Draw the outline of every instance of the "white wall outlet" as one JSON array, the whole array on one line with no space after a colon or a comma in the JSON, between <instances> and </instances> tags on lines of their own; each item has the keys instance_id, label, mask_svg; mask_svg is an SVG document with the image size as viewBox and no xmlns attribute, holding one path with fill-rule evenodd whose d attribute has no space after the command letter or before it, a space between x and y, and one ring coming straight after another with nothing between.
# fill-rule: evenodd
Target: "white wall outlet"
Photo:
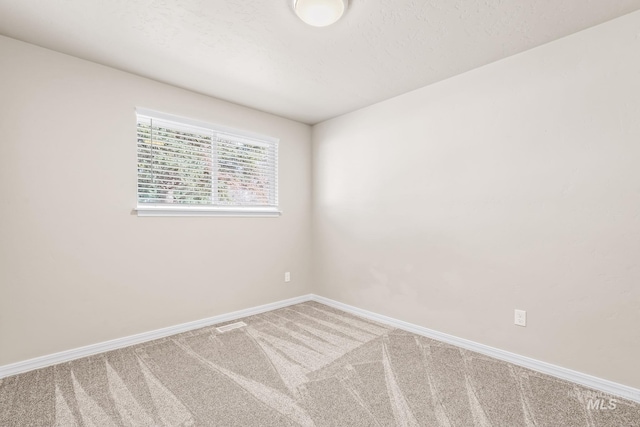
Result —
<instances>
[{"instance_id":1,"label":"white wall outlet","mask_svg":"<svg viewBox=\"0 0 640 427\"><path fill-rule=\"evenodd\" d=\"M285 282L289 282L291 281L291 277L290 272L285 272L284 276L284 280Z\"/></svg>"},{"instance_id":2,"label":"white wall outlet","mask_svg":"<svg viewBox=\"0 0 640 427\"><path fill-rule=\"evenodd\" d=\"M526 311L522 310L515 309L515 316L514 321L515 325L522 326L526 326Z\"/></svg>"}]
</instances>

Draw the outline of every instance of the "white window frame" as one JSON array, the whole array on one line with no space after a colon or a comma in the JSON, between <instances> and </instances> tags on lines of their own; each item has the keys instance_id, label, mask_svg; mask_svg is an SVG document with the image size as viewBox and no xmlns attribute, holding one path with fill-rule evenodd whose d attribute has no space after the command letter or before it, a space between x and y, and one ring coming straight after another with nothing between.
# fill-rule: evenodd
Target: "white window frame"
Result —
<instances>
[{"instance_id":1,"label":"white window frame","mask_svg":"<svg viewBox=\"0 0 640 427\"><path fill-rule=\"evenodd\" d=\"M136 116L145 116L155 119L169 121L188 126L203 128L216 133L223 133L235 136L253 139L262 142L274 144L276 152L274 178L276 207L239 206L203 205L159 204L139 203L138 186L138 177L136 172L136 206L134 210L140 217L159 216L221 216L244 217L278 217L283 213L279 210L278 199L278 147L279 139L268 136L209 123L147 109L143 108L135 108ZM136 149L136 165L138 156Z\"/></svg>"}]
</instances>

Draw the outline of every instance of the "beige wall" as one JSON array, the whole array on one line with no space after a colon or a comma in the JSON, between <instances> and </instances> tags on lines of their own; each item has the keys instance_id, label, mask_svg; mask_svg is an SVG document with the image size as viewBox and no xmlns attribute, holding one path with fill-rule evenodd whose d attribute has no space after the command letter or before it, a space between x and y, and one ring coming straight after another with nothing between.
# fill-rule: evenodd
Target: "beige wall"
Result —
<instances>
[{"instance_id":1,"label":"beige wall","mask_svg":"<svg viewBox=\"0 0 640 427\"><path fill-rule=\"evenodd\" d=\"M313 130L314 275L320 295L450 334L640 388L640 77L640 13L636 13L448 80L315 126ZM528 310L528 327L513 326L514 308Z\"/></svg>"},{"instance_id":2,"label":"beige wall","mask_svg":"<svg viewBox=\"0 0 640 427\"><path fill-rule=\"evenodd\" d=\"M309 259L310 235L310 128L305 125L159 83L9 39L0 38L0 365L310 293ZM283 215L279 218L140 218L130 214L136 202L135 110L136 105L280 138L279 193ZM283 283L284 271L292 272L292 283Z\"/></svg>"}]
</instances>

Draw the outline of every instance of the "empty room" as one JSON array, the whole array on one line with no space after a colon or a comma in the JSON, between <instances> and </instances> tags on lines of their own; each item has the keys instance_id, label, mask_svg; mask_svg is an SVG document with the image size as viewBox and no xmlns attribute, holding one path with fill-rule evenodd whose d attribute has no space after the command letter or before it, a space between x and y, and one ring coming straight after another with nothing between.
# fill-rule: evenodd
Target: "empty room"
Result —
<instances>
[{"instance_id":1,"label":"empty room","mask_svg":"<svg viewBox=\"0 0 640 427\"><path fill-rule=\"evenodd\" d=\"M437 1L433 0L0 0L0 427L251 426L640 427L640 0Z\"/></svg>"}]
</instances>

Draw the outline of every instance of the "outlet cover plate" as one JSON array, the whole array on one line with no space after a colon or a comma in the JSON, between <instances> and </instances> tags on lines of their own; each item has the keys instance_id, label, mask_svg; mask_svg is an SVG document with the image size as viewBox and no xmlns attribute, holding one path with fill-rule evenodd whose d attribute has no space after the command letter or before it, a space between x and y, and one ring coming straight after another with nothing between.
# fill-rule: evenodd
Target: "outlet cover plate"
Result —
<instances>
[{"instance_id":1,"label":"outlet cover plate","mask_svg":"<svg viewBox=\"0 0 640 427\"><path fill-rule=\"evenodd\" d=\"M526 326L526 311L522 310L515 309L514 324L520 326Z\"/></svg>"}]
</instances>

